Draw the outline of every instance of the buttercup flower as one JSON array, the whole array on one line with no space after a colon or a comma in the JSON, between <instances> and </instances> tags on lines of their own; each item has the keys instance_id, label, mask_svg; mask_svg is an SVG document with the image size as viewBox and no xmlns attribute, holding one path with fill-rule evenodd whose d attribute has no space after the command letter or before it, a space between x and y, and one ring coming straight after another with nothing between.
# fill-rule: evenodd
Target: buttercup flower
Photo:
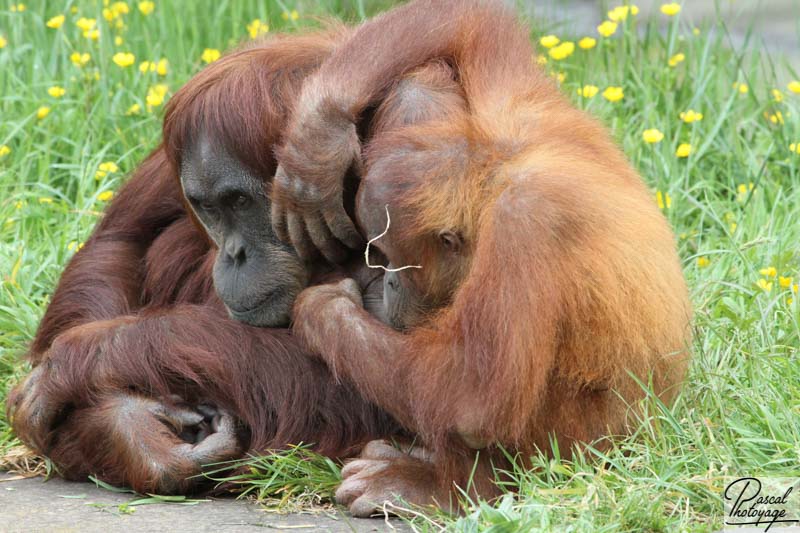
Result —
<instances>
[{"instance_id":1,"label":"buttercup flower","mask_svg":"<svg viewBox=\"0 0 800 533\"><path fill-rule=\"evenodd\" d=\"M608 101L613 102L621 101L624 97L624 93L622 87L616 87L612 86L607 88L603 91L603 95Z\"/></svg>"},{"instance_id":2,"label":"buttercup flower","mask_svg":"<svg viewBox=\"0 0 800 533\"><path fill-rule=\"evenodd\" d=\"M773 97L773 99L776 103L780 103L784 100L784 96L783 92L778 89L772 89L771 93Z\"/></svg>"},{"instance_id":3,"label":"buttercup flower","mask_svg":"<svg viewBox=\"0 0 800 533\"><path fill-rule=\"evenodd\" d=\"M84 244L83 242L79 243L76 241L70 241L72 242L68 243L67 248L70 251L76 251L76 252L83 248Z\"/></svg>"},{"instance_id":4,"label":"buttercup flower","mask_svg":"<svg viewBox=\"0 0 800 533\"><path fill-rule=\"evenodd\" d=\"M749 91L749 87L748 85L744 83L739 83L737 82L733 84L733 89L738 90L740 94L747 94Z\"/></svg>"},{"instance_id":5,"label":"buttercup flower","mask_svg":"<svg viewBox=\"0 0 800 533\"><path fill-rule=\"evenodd\" d=\"M656 191L656 202L660 210L662 210L671 208L672 202L671 196L667 193L663 193L660 191Z\"/></svg>"},{"instance_id":6,"label":"buttercup flower","mask_svg":"<svg viewBox=\"0 0 800 533\"><path fill-rule=\"evenodd\" d=\"M49 197L40 197L37 201L41 204L53 204L53 199Z\"/></svg>"},{"instance_id":7,"label":"buttercup flower","mask_svg":"<svg viewBox=\"0 0 800 533\"><path fill-rule=\"evenodd\" d=\"M553 35L547 35L540 38L540 45L544 47L549 49L559 44L561 40L557 36Z\"/></svg>"},{"instance_id":8,"label":"buttercup flower","mask_svg":"<svg viewBox=\"0 0 800 533\"><path fill-rule=\"evenodd\" d=\"M685 60L685 54L683 53L678 53L669 58L668 63L670 67L675 67L679 64Z\"/></svg>"},{"instance_id":9,"label":"buttercup flower","mask_svg":"<svg viewBox=\"0 0 800 533\"><path fill-rule=\"evenodd\" d=\"M789 145L789 149L790 151L795 153L800 154L800 142L796 143L792 143Z\"/></svg>"},{"instance_id":10,"label":"buttercup flower","mask_svg":"<svg viewBox=\"0 0 800 533\"><path fill-rule=\"evenodd\" d=\"M4 36L0 35L0 49L5 48L7 45L7 40Z\"/></svg>"},{"instance_id":11,"label":"buttercup flower","mask_svg":"<svg viewBox=\"0 0 800 533\"><path fill-rule=\"evenodd\" d=\"M685 143L681 143L678 147L675 154L677 158L687 158L692 152L692 148L691 144Z\"/></svg>"},{"instance_id":12,"label":"buttercup flower","mask_svg":"<svg viewBox=\"0 0 800 533\"><path fill-rule=\"evenodd\" d=\"M772 290L773 282L769 282L761 277L756 283L759 288L766 292L770 292Z\"/></svg>"},{"instance_id":13,"label":"buttercup flower","mask_svg":"<svg viewBox=\"0 0 800 533\"><path fill-rule=\"evenodd\" d=\"M581 88L577 89L577 93L581 96L585 98L592 98L599 92L599 88L594 85L585 85Z\"/></svg>"},{"instance_id":14,"label":"buttercup flower","mask_svg":"<svg viewBox=\"0 0 800 533\"><path fill-rule=\"evenodd\" d=\"M92 18L80 17L75 23L78 28L84 32L91 30L96 27L96 19Z\"/></svg>"},{"instance_id":15,"label":"buttercup flower","mask_svg":"<svg viewBox=\"0 0 800 533\"><path fill-rule=\"evenodd\" d=\"M680 112L680 119L686 123L691 123L701 121L703 118L703 114L690 109L685 112Z\"/></svg>"},{"instance_id":16,"label":"buttercup flower","mask_svg":"<svg viewBox=\"0 0 800 533\"><path fill-rule=\"evenodd\" d=\"M48 94L52 97L55 98L61 98L65 93L66 92L64 88L59 86L52 86L47 89Z\"/></svg>"},{"instance_id":17,"label":"buttercup flower","mask_svg":"<svg viewBox=\"0 0 800 533\"><path fill-rule=\"evenodd\" d=\"M128 116L132 115L139 114L141 110L141 106L137 103L132 105L127 109L125 114Z\"/></svg>"},{"instance_id":18,"label":"buttercup flower","mask_svg":"<svg viewBox=\"0 0 800 533\"><path fill-rule=\"evenodd\" d=\"M578 46L582 49L586 50L594 48L597 44L597 40L591 37L585 37L578 41Z\"/></svg>"},{"instance_id":19,"label":"buttercup flower","mask_svg":"<svg viewBox=\"0 0 800 533\"><path fill-rule=\"evenodd\" d=\"M112 199L114 195L113 191L105 191L98 194L97 199L102 202L106 202Z\"/></svg>"},{"instance_id":20,"label":"buttercup flower","mask_svg":"<svg viewBox=\"0 0 800 533\"><path fill-rule=\"evenodd\" d=\"M37 119L41 120L47 117L47 116L50 112L50 107L46 106L42 106L38 108L36 113Z\"/></svg>"},{"instance_id":21,"label":"buttercup flower","mask_svg":"<svg viewBox=\"0 0 800 533\"><path fill-rule=\"evenodd\" d=\"M24 12L27 8L25 4L23 3L17 3L19 4L11 5L10 7L10 11L13 12Z\"/></svg>"},{"instance_id":22,"label":"buttercup flower","mask_svg":"<svg viewBox=\"0 0 800 533\"><path fill-rule=\"evenodd\" d=\"M135 60L134 54L129 52L119 52L114 54L112 58L113 62L120 67L125 68L134 64Z\"/></svg>"},{"instance_id":23,"label":"buttercup flower","mask_svg":"<svg viewBox=\"0 0 800 533\"><path fill-rule=\"evenodd\" d=\"M766 277L773 278L777 276L777 269L773 266L768 266L768 267L760 269L759 272L762 276Z\"/></svg>"},{"instance_id":24,"label":"buttercup flower","mask_svg":"<svg viewBox=\"0 0 800 533\"><path fill-rule=\"evenodd\" d=\"M118 172L119 168L117 164L111 161L106 161L108 162L103 162L98 165L98 168L95 174L95 179L99 180L106 176L110 173Z\"/></svg>"},{"instance_id":25,"label":"buttercup flower","mask_svg":"<svg viewBox=\"0 0 800 533\"><path fill-rule=\"evenodd\" d=\"M790 82L787 86L787 87L791 92L796 94L800 94L800 81L795 80Z\"/></svg>"},{"instance_id":26,"label":"buttercup flower","mask_svg":"<svg viewBox=\"0 0 800 533\"><path fill-rule=\"evenodd\" d=\"M216 49L205 48L201 56L202 61L208 64L217 60L221 55L220 51Z\"/></svg>"},{"instance_id":27,"label":"buttercup flower","mask_svg":"<svg viewBox=\"0 0 800 533\"><path fill-rule=\"evenodd\" d=\"M754 183L750 182L748 185L742 184L737 185L737 202L743 203L747 198L749 192L754 190Z\"/></svg>"},{"instance_id":28,"label":"buttercup flower","mask_svg":"<svg viewBox=\"0 0 800 533\"><path fill-rule=\"evenodd\" d=\"M269 32L269 26L258 19L254 19L253 21L246 26L248 33L252 39L254 39L263 34Z\"/></svg>"},{"instance_id":29,"label":"buttercup flower","mask_svg":"<svg viewBox=\"0 0 800 533\"><path fill-rule=\"evenodd\" d=\"M785 289L791 287L793 282L793 278L789 277L779 276L778 278L780 287Z\"/></svg>"},{"instance_id":30,"label":"buttercup flower","mask_svg":"<svg viewBox=\"0 0 800 533\"><path fill-rule=\"evenodd\" d=\"M6 156L10 153L11 153L11 148L4 144L0 146L0 158L2 158Z\"/></svg>"},{"instance_id":31,"label":"buttercup flower","mask_svg":"<svg viewBox=\"0 0 800 533\"><path fill-rule=\"evenodd\" d=\"M164 101L166 95L168 91L168 86L164 84L158 84L149 88L145 99L149 112L154 107L160 106Z\"/></svg>"},{"instance_id":32,"label":"buttercup flower","mask_svg":"<svg viewBox=\"0 0 800 533\"><path fill-rule=\"evenodd\" d=\"M141 13L146 16L152 13L155 7L154 2L148 0L144 1L138 3L138 8Z\"/></svg>"},{"instance_id":33,"label":"buttercup flower","mask_svg":"<svg viewBox=\"0 0 800 533\"><path fill-rule=\"evenodd\" d=\"M710 261L707 257L703 256L697 258L697 266L700 268L705 268L709 266L710 265Z\"/></svg>"},{"instance_id":34,"label":"buttercup flower","mask_svg":"<svg viewBox=\"0 0 800 533\"><path fill-rule=\"evenodd\" d=\"M546 56L540 54L536 57L536 61L538 65L543 65L547 64L548 61Z\"/></svg>"},{"instance_id":35,"label":"buttercup flower","mask_svg":"<svg viewBox=\"0 0 800 533\"><path fill-rule=\"evenodd\" d=\"M639 10L637 6L633 5L628 6L626 5L622 5L614 8L608 12L608 17L611 21L616 22L626 21L629 13L634 16L638 14Z\"/></svg>"},{"instance_id":36,"label":"buttercup flower","mask_svg":"<svg viewBox=\"0 0 800 533\"><path fill-rule=\"evenodd\" d=\"M681 5L677 3L673 2L674 3L663 4L660 9L662 13L668 16L673 16L678 14L681 10Z\"/></svg>"},{"instance_id":37,"label":"buttercup flower","mask_svg":"<svg viewBox=\"0 0 800 533\"><path fill-rule=\"evenodd\" d=\"M158 61L144 61L140 63L139 68L140 72L145 73L151 72L155 72L161 76L166 76L168 69L168 61L162 58Z\"/></svg>"},{"instance_id":38,"label":"buttercup flower","mask_svg":"<svg viewBox=\"0 0 800 533\"><path fill-rule=\"evenodd\" d=\"M610 21L605 21L600 24L597 28L598 33L604 37L609 37L615 33L618 27L617 23Z\"/></svg>"},{"instance_id":39,"label":"buttercup flower","mask_svg":"<svg viewBox=\"0 0 800 533\"><path fill-rule=\"evenodd\" d=\"M86 38L93 41L97 41L99 39L100 35L100 30L96 28L83 32L83 36Z\"/></svg>"},{"instance_id":40,"label":"buttercup flower","mask_svg":"<svg viewBox=\"0 0 800 533\"><path fill-rule=\"evenodd\" d=\"M53 29L57 29L61 28L65 20L65 15L61 14L53 17L49 19L46 23L46 27Z\"/></svg>"},{"instance_id":41,"label":"buttercup flower","mask_svg":"<svg viewBox=\"0 0 800 533\"><path fill-rule=\"evenodd\" d=\"M768 119L774 124L778 124L782 125L785 123L784 118L784 117L781 111L777 111L773 114L768 115Z\"/></svg>"},{"instance_id":42,"label":"buttercup flower","mask_svg":"<svg viewBox=\"0 0 800 533\"><path fill-rule=\"evenodd\" d=\"M643 139L646 143L653 144L661 142L664 138L664 134L659 130L654 128L650 129L644 130L643 135Z\"/></svg>"},{"instance_id":43,"label":"buttercup flower","mask_svg":"<svg viewBox=\"0 0 800 533\"><path fill-rule=\"evenodd\" d=\"M70 55L70 59L73 64L79 67L83 67L87 63L90 61L91 57L89 53L84 53L74 52Z\"/></svg>"},{"instance_id":44,"label":"buttercup flower","mask_svg":"<svg viewBox=\"0 0 800 533\"><path fill-rule=\"evenodd\" d=\"M575 44L570 41L566 41L552 48L548 52L551 58L555 60L562 60L572 55L575 49Z\"/></svg>"},{"instance_id":45,"label":"buttercup flower","mask_svg":"<svg viewBox=\"0 0 800 533\"><path fill-rule=\"evenodd\" d=\"M282 14L282 18L285 20L290 20L295 21L299 19L299 14L297 10L293 10L290 12L284 11Z\"/></svg>"}]
</instances>

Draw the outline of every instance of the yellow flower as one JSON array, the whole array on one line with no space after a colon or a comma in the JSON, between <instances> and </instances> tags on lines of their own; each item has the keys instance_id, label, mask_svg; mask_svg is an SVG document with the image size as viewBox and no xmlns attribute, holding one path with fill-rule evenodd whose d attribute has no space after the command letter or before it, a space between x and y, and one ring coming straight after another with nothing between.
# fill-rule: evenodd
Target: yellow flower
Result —
<instances>
[{"instance_id":1,"label":"yellow flower","mask_svg":"<svg viewBox=\"0 0 800 533\"><path fill-rule=\"evenodd\" d=\"M667 193L662 193L661 191L657 191L656 196L656 200L658 207L662 210L671 208L672 202L671 196Z\"/></svg>"},{"instance_id":2,"label":"yellow flower","mask_svg":"<svg viewBox=\"0 0 800 533\"><path fill-rule=\"evenodd\" d=\"M691 144L685 143L681 143L678 147L675 154L677 158L687 158L692 152L692 148Z\"/></svg>"},{"instance_id":3,"label":"yellow flower","mask_svg":"<svg viewBox=\"0 0 800 533\"><path fill-rule=\"evenodd\" d=\"M618 27L617 23L610 21L605 21L600 24L597 28L598 33L604 37L609 37L615 33Z\"/></svg>"},{"instance_id":4,"label":"yellow flower","mask_svg":"<svg viewBox=\"0 0 800 533\"><path fill-rule=\"evenodd\" d=\"M582 49L586 50L594 48L597 44L597 40L591 37L584 37L578 41L578 46Z\"/></svg>"},{"instance_id":5,"label":"yellow flower","mask_svg":"<svg viewBox=\"0 0 800 533\"><path fill-rule=\"evenodd\" d=\"M73 5L70 9L70 12L73 14L77 14L79 10L78 7Z\"/></svg>"},{"instance_id":6,"label":"yellow flower","mask_svg":"<svg viewBox=\"0 0 800 533\"><path fill-rule=\"evenodd\" d=\"M681 120L687 123L700 122L703 118L703 114L690 109L685 112L681 112L679 116Z\"/></svg>"},{"instance_id":7,"label":"yellow flower","mask_svg":"<svg viewBox=\"0 0 800 533\"><path fill-rule=\"evenodd\" d=\"M624 93L622 87L616 87L612 86L605 89L602 94L604 98L611 102L616 102L622 100L624 97Z\"/></svg>"},{"instance_id":8,"label":"yellow flower","mask_svg":"<svg viewBox=\"0 0 800 533\"><path fill-rule=\"evenodd\" d=\"M37 119L41 120L45 118L50 112L50 107L46 106L42 106L38 108L36 113Z\"/></svg>"},{"instance_id":9,"label":"yellow flower","mask_svg":"<svg viewBox=\"0 0 800 533\"><path fill-rule=\"evenodd\" d=\"M96 25L96 19L90 18L81 17L75 23L78 28L84 32L94 29Z\"/></svg>"},{"instance_id":10,"label":"yellow flower","mask_svg":"<svg viewBox=\"0 0 800 533\"><path fill-rule=\"evenodd\" d=\"M112 199L114 195L113 191L105 191L98 194L97 199L102 202L106 202Z\"/></svg>"},{"instance_id":11,"label":"yellow flower","mask_svg":"<svg viewBox=\"0 0 800 533\"><path fill-rule=\"evenodd\" d=\"M290 20L294 21L298 20L299 16L299 14L297 10L293 10L290 12L284 11L282 14L282 18L285 20Z\"/></svg>"},{"instance_id":12,"label":"yellow flower","mask_svg":"<svg viewBox=\"0 0 800 533\"><path fill-rule=\"evenodd\" d=\"M757 286L766 292L770 292L772 289L773 283L762 278L757 281Z\"/></svg>"},{"instance_id":13,"label":"yellow flower","mask_svg":"<svg viewBox=\"0 0 800 533\"><path fill-rule=\"evenodd\" d=\"M793 278L789 277L779 276L778 278L780 287L786 289L791 287L793 282Z\"/></svg>"},{"instance_id":14,"label":"yellow flower","mask_svg":"<svg viewBox=\"0 0 800 533\"><path fill-rule=\"evenodd\" d=\"M784 117L781 111L777 111L773 114L769 115L769 120L774 124L778 124L782 125L786 122L784 122Z\"/></svg>"},{"instance_id":15,"label":"yellow flower","mask_svg":"<svg viewBox=\"0 0 800 533\"><path fill-rule=\"evenodd\" d=\"M124 42L122 37L118 35L116 37L115 35L114 42L115 46L121 46L123 43Z\"/></svg>"},{"instance_id":16,"label":"yellow flower","mask_svg":"<svg viewBox=\"0 0 800 533\"><path fill-rule=\"evenodd\" d=\"M643 139L646 143L653 144L658 143L662 141L664 137L663 133L657 129L653 128L653 129L644 130L643 135Z\"/></svg>"},{"instance_id":17,"label":"yellow flower","mask_svg":"<svg viewBox=\"0 0 800 533\"><path fill-rule=\"evenodd\" d=\"M638 14L639 10L637 6L633 5L629 6L625 5L614 7L609 13L608 11L608 17L611 21L616 22L626 21L629 13L634 16Z\"/></svg>"},{"instance_id":18,"label":"yellow flower","mask_svg":"<svg viewBox=\"0 0 800 533\"><path fill-rule=\"evenodd\" d=\"M798 289L800 288L800 285L796 283L791 287L792 292L794 293L798 293Z\"/></svg>"},{"instance_id":19,"label":"yellow flower","mask_svg":"<svg viewBox=\"0 0 800 533\"><path fill-rule=\"evenodd\" d=\"M132 105L127 109L125 114L128 116L132 115L139 114L141 110L141 106L137 103Z\"/></svg>"},{"instance_id":20,"label":"yellow flower","mask_svg":"<svg viewBox=\"0 0 800 533\"><path fill-rule=\"evenodd\" d=\"M26 206L27 204L26 202L22 200L18 200L14 205L15 209L19 210Z\"/></svg>"},{"instance_id":21,"label":"yellow flower","mask_svg":"<svg viewBox=\"0 0 800 533\"><path fill-rule=\"evenodd\" d=\"M1 49L7 46L7 40L4 36L0 35L0 49Z\"/></svg>"},{"instance_id":22,"label":"yellow flower","mask_svg":"<svg viewBox=\"0 0 800 533\"><path fill-rule=\"evenodd\" d=\"M585 85L581 88L577 89L578 94L585 98L592 98L599 92L599 88L594 85Z\"/></svg>"},{"instance_id":23,"label":"yellow flower","mask_svg":"<svg viewBox=\"0 0 800 533\"><path fill-rule=\"evenodd\" d=\"M50 96L54 98L61 98L65 93L66 92L64 88L59 86L53 86L49 88L48 87L47 91Z\"/></svg>"},{"instance_id":24,"label":"yellow flower","mask_svg":"<svg viewBox=\"0 0 800 533\"><path fill-rule=\"evenodd\" d=\"M800 154L800 142L796 143L792 143L789 145L789 149L790 151L795 153Z\"/></svg>"},{"instance_id":25,"label":"yellow flower","mask_svg":"<svg viewBox=\"0 0 800 533\"><path fill-rule=\"evenodd\" d=\"M118 172L119 168L116 163L111 161L107 161L99 164L98 168L95 174L95 179L99 180L106 176L110 173Z\"/></svg>"},{"instance_id":26,"label":"yellow flower","mask_svg":"<svg viewBox=\"0 0 800 533\"><path fill-rule=\"evenodd\" d=\"M762 276L766 277L773 278L777 276L777 269L773 266L768 266L770 267L763 268L759 270L759 272Z\"/></svg>"},{"instance_id":27,"label":"yellow flower","mask_svg":"<svg viewBox=\"0 0 800 533\"><path fill-rule=\"evenodd\" d=\"M559 44L561 40L557 36L553 35L547 35L540 38L540 45L545 48L549 49Z\"/></svg>"},{"instance_id":28,"label":"yellow flower","mask_svg":"<svg viewBox=\"0 0 800 533\"><path fill-rule=\"evenodd\" d=\"M700 268L705 268L709 266L710 265L710 261L707 257L703 256L697 258L697 266Z\"/></svg>"},{"instance_id":29,"label":"yellow flower","mask_svg":"<svg viewBox=\"0 0 800 533\"><path fill-rule=\"evenodd\" d=\"M670 67L676 67L677 65L685 60L685 54L683 53L678 53L669 58L668 63Z\"/></svg>"},{"instance_id":30,"label":"yellow flower","mask_svg":"<svg viewBox=\"0 0 800 533\"><path fill-rule=\"evenodd\" d=\"M20 4L12 5L10 7L10 11L13 12L24 12L26 9L26 5L23 3L18 3Z\"/></svg>"},{"instance_id":31,"label":"yellow flower","mask_svg":"<svg viewBox=\"0 0 800 533\"><path fill-rule=\"evenodd\" d=\"M85 243L81 242L82 243L78 243L77 241L70 241L72 242L68 243L67 248L70 252L74 250L76 252L83 248Z\"/></svg>"},{"instance_id":32,"label":"yellow flower","mask_svg":"<svg viewBox=\"0 0 800 533\"><path fill-rule=\"evenodd\" d=\"M255 39L260 35L267 33L269 30L269 26L258 19L254 19L251 23L247 24L246 28L251 38Z\"/></svg>"},{"instance_id":33,"label":"yellow flower","mask_svg":"<svg viewBox=\"0 0 800 533\"><path fill-rule=\"evenodd\" d=\"M154 107L160 106L164 101L166 95L168 91L168 86L164 84L158 84L149 88L145 99L149 112Z\"/></svg>"},{"instance_id":34,"label":"yellow flower","mask_svg":"<svg viewBox=\"0 0 800 533\"><path fill-rule=\"evenodd\" d=\"M53 204L53 199L49 197L40 197L37 201L41 204Z\"/></svg>"},{"instance_id":35,"label":"yellow flower","mask_svg":"<svg viewBox=\"0 0 800 533\"><path fill-rule=\"evenodd\" d=\"M737 185L737 201L741 203L745 201L750 191L753 191L754 187L754 183L750 182L748 185L742 184Z\"/></svg>"},{"instance_id":36,"label":"yellow flower","mask_svg":"<svg viewBox=\"0 0 800 533\"><path fill-rule=\"evenodd\" d=\"M796 94L800 94L800 81L794 80L787 85L788 90Z\"/></svg>"},{"instance_id":37,"label":"yellow flower","mask_svg":"<svg viewBox=\"0 0 800 533\"><path fill-rule=\"evenodd\" d=\"M783 92L778 89L772 89L771 93L775 102L780 103L784 100L784 96Z\"/></svg>"},{"instance_id":38,"label":"yellow flower","mask_svg":"<svg viewBox=\"0 0 800 533\"><path fill-rule=\"evenodd\" d=\"M91 57L89 53L84 53L74 52L70 55L70 59L73 64L79 67L83 66L90 61Z\"/></svg>"},{"instance_id":39,"label":"yellow flower","mask_svg":"<svg viewBox=\"0 0 800 533\"><path fill-rule=\"evenodd\" d=\"M146 16L152 13L155 7L155 5L153 1L146 0L138 3L138 8L141 13Z\"/></svg>"},{"instance_id":40,"label":"yellow flower","mask_svg":"<svg viewBox=\"0 0 800 533\"><path fill-rule=\"evenodd\" d=\"M0 146L0 158L2 158L6 156L10 153L11 153L11 148L4 144Z\"/></svg>"},{"instance_id":41,"label":"yellow flower","mask_svg":"<svg viewBox=\"0 0 800 533\"><path fill-rule=\"evenodd\" d=\"M46 27L53 29L60 29L63 24L65 20L65 15L61 14L49 19L46 23Z\"/></svg>"},{"instance_id":42,"label":"yellow flower","mask_svg":"<svg viewBox=\"0 0 800 533\"><path fill-rule=\"evenodd\" d=\"M681 10L681 5L677 3L673 2L674 3L663 4L660 9L662 13L668 16L673 16L678 14Z\"/></svg>"},{"instance_id":43,"label":"yellow flower","mask_svg":"<svg viewBox=\"0 0 800 533\"><path fill-rule=\"evenodd\" d=\"M100 35L100 30L96 28L83 32L83 36L88 39L93 41L97 41L99 39Z\"/></svg>"},{"instance_id":44,"label":"yellow flower","mask_svg":"<svg viewBox=\"0 0 800 533\"><path fill-rule=\"evenodd\" d=\"M217 60L222 55L218 49L213 49L205 48L201 56L202 61L208 64Z\"/></svg>"},{"instance_id":45,"label":"yellow flower","mask_svg":"<svg viewBox=\"0 0 800 533\"><path fill-rule=\"evenodd\" d=\"M135 60L134 54L129 52L119 52L114 54L112 58L113 62L120 67L125 68L134 64Z\"/></svg>"},{"instance_id":46,"label":"yellow flower","mask_svg":"<svg viewBox=\"0 0 800 533\"><path fill-rule=\"evenodd\" d=\"M575 48L575 44L570 41L566 41L550 49L548 53L553 60L562 60L568 57L574 53Z\"/></svg>"},{"instance_id":47,"label":"yellow flower","mask_svg":"<svg viewBox=\"0 0 800 533\"><path fill-rule=\"evenodd\" d=\"M739 83L737 82L733 84L733 89L738 90L740 94L747 94L749 91L749 87L748 85L744 83Z\"/></svg>"},{"instance_id":48,"label":"yellow flower","mask_svg":"<svg viewBox=\"0 0 800 533\"><path fill-rule=\"evenodd\" d=\"M547 64L548 60L547 60L546 56L539 54L536 59L537 64L542 65L543 65Z\"/></svg>"},{"instance_id":49,"label":"yellow flower","mask_svg":"<svg viewBox=\"0 0 800 533\"><path fill-rule=\"evenodd\" d=\"M166 76L168 72L168 63L167 59L163 58L158 61L158 62L156 66L156 73L160 76Z\"/></svg>"}]
</instances>

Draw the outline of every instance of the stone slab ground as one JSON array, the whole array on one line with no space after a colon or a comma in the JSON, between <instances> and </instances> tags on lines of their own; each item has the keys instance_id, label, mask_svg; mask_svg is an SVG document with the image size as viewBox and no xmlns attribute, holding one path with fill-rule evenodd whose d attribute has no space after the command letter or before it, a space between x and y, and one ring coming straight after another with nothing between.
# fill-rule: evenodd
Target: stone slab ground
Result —
<instances>
[{"instance_id":1,"label":"stone slab ground","mask_svg":"<svg viewBox=\"0 0 800 533\"><path fill-rule=\"evenodd\" d=\"M135 499L134 495L111 492L89 483L77 483L54 479L45 482L42 477L22 479L17 476L0 473L0 531L10 533L46 532L51 533L111 533L119 531L126 533L153 532L249 532L275 530L341 533L362 533L392 531L411 531L403 522L396 519L388 521L381 519L355 519L342 512L328 514L322 513L276 514L264 511L258 504L230 499L213 499L194 505L164 504L152 504L136 506L134 512L122 513L119 506Z\"/></svg>"}]
</instances>

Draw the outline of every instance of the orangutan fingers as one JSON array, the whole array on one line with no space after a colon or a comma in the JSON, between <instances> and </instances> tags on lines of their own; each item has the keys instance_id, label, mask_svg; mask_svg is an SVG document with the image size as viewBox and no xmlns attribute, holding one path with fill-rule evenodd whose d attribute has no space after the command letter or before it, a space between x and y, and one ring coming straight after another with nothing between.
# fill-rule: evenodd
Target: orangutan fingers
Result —
<instances>
[{"instance_id":1,"label":"orangutan fingers","mask_svg":"<svg viewBox=\"0 0 800 533\"><path fill-rule=\"evenodd\" d=\"M292 245L300 258L305 261L310 262L316 257L316 251L305 229L302 218L299 214L290 211L287 215L287 223L289 235L289 241Z\"/></svg>"},{"instance_id":2,"label":"orangutan fingers","mask_svg":"<svg viewBox=\"0 0 800 533\"><path fill-rule=\"evenodd\" d=\"M344 207L341 203L337 203L322 210L322 215L331 233L348 248L362 251L366 243L347 213Z\"/></svg>"},{"instance_id":3,"label":"orangutan fingers","mask_svg":"<svg viewBox=\"0 0 800 533\"><path fill-rule=\"evenodd\" d=\"M321 215L317 213L313 213L304 218L306 229L310 238L314 245L328 262L335 264L344 262L348 256L348 251L332 234Z\"/></svg>"}]
</instances>

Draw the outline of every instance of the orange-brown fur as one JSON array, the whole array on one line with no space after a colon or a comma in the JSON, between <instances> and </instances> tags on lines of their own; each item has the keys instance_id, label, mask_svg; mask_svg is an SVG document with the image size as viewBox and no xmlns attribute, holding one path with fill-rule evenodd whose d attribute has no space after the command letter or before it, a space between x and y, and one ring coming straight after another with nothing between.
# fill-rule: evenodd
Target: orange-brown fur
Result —
<instances>
[{"instance_id":1,"label":"orange-brown fur","mask_svg":"<svg viewBox=\"0 0 800 533\"><path fill-rule=\"evenodd\" d=\"M345 102L343 108L356 117L389 81L381 78L376 87L337 85L330 79L371 68L395 74L420 62L441 58L455 66L467 106L454 105L446 119L403 126L373 142L368 150L359 199L368 201L358 214L368 239L384 231L385 217L371 206L388 204L393 220L387 236L377 243L394 266L422 265L401 275L433 305L421 323L401 334L362 311L358 294L346 283L306 289L296 303L294 331L340 375L414 431L435 457L429 467L436 482L427 482L401 461L368 454L343 485L343 501L359 514L373 509L357 498L388 499L396 493L417 504L446 499L453 482L465 487L472 465L470 448L481 447L479 477L488 475L487 462L504 460L497 444L525 458L538 449L549 453L551 436L557 437L562 454L574 445L628 432L629 404L635 405L646 393L631 375L651 385L664 402L674 398L686 369L691 309L671 231L639 176L599 123L570 104L542 69L534 65L527 30L501 7L469 2L420 0L374 20L327 61L304 89L298 113L307 118L318 87L325 87L325 106ZM280 153L290 170L299 169L313 180L325 175L327 160L315 152L305 161L302 129L292 131ZM459 257L445 259L436 242L437 231L456 230L465 241ZM374 60L382 51L414 48L395 53L391 72ZM450 45L425 46L432 31L454 36ZM375 50L365 51L368 36L382 35ZM478 491L488 496L495 490L479 478ZM323 191L334 185L314 182ZM371 461L383 467L367 469Z\"/></svg>"}]
</instances>

